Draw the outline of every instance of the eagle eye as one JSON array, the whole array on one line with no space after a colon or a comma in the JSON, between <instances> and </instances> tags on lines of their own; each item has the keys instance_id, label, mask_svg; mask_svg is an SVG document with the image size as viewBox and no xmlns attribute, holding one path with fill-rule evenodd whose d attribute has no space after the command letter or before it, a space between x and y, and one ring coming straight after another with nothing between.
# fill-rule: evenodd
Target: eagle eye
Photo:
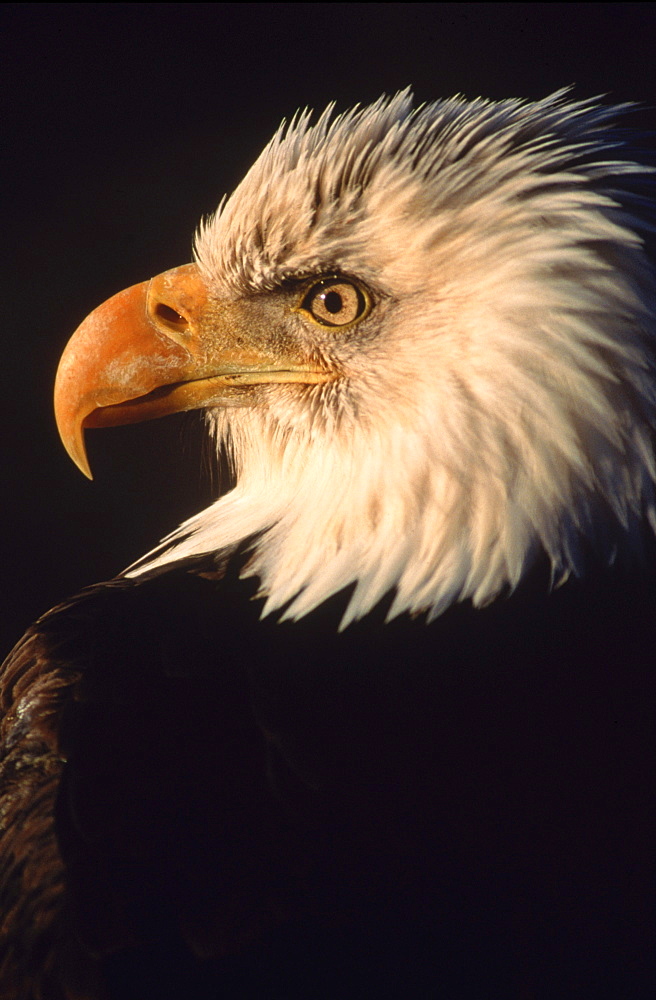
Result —
<instances>
[{"instance_id":1,"label":"eagle eye","mask_svg":"<svg viewBox=\"0 0 656 1000\"><path fill-rule=\"evenodd\" d=\"M362 319L367 315L371 307L371 301L364 289L351 280L340 277L323 278L316 282L304 293L299 309L320 325L331 327L345 327Z\"/></svg>"}]
</instances>

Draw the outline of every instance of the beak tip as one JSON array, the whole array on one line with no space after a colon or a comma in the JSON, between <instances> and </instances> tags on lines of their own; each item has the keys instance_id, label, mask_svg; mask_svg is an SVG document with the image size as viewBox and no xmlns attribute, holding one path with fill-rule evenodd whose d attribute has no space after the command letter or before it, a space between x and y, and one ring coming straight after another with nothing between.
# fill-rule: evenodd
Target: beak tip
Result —
<instances>
[{"instance_id":1,"label":"beak tip","mask_svg":"<svg viewBox=\"0 0 656 1000\"><path fill-rule=\"evenodd\" d=\"M65 447L71 459L77 467L88 480L93 480L93 475L86 455L86 451L83 444L81 448Z\"/></svg>"},{"instance_id":2,"label":"beak tip","mask_svg":"<svg viewBox=\"0 0 656 1000\"><path fill-rule=\"evenodd\" d=\"M60 438L69 457L86 478L92 480L93 478L86 451L82 421L67 421L63 423L59 418L57 424Z\"/></svg>"}]
</instances>

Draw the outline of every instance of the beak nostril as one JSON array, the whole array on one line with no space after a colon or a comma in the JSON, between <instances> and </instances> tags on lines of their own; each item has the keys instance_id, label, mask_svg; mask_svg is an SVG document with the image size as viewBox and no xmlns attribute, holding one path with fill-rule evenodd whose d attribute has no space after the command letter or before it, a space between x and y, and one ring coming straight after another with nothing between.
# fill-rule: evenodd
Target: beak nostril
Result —
<instances>
[{"instance_id":1,"label":"beak nostril","mask_svg":"<svg viewBox=\"0 0 656 1000\"><path fill-rule=\"evenodd\" d=\"M189 321L172 307L158 301L153 311L154 317L158 323L164 327L177 332L183 332L188 330L189 326Z\"/></svg>"}]
</instances>

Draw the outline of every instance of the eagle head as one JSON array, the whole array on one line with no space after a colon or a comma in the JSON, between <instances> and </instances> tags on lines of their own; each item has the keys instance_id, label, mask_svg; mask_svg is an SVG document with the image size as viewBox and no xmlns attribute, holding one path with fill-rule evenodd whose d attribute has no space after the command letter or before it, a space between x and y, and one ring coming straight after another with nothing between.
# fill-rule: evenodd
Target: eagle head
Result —
<instances>
[{"instance_id":1,"label":"eagle head","mask_svg":"<svg viewBox=\"0 0 656 1000\"><path fill-rule=\"evenodd\" d=\"M609 124L618 111L589 101L570 102L562 92L539 102L448 99L413 110L408 92L335 117L331 106L314 123L307 112L282 125L232 196L198 229L193 262L116 295L81 324L62 357L56 388L56 406L63 442L85 472L84 428L146 419L177 410L203 408L217 448L228 453L237 476L235 489L189 520L126 573L133 577L208 552L224 555L248 538L254 539L245 574L259 576L266 612L284 608L284 616L297 619L349 584L353 588L343 624L368 612L385 594L394 593L388 616L425 611L432 618L457 599L483 604L516 585L539 555L547 554L555 583L582 572L589 551L607 560L632 548L647 524L654 522L654 282L642 242L648 223L640 220L650 170L631 161Z\"/></svg>"}]
</instances>

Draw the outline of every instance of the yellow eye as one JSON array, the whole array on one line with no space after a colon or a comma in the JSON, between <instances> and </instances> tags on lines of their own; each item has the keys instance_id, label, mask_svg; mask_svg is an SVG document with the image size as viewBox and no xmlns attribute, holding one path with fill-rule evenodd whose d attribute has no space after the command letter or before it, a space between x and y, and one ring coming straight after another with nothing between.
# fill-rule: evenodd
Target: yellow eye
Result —
<instances>
[{"instance_id":1,"label":"yellow eye","mask_svg":"<svg viewBox=\"0 0 656 1000\"><path fill-rule=\"evenodd\" d=\"M339 277L322 279L311 286L304 296L300 308L319 324L331 327L345 327L361 319L369 312L371 305L368 295L352 281Z\"/></svg>"}]
</instances>

